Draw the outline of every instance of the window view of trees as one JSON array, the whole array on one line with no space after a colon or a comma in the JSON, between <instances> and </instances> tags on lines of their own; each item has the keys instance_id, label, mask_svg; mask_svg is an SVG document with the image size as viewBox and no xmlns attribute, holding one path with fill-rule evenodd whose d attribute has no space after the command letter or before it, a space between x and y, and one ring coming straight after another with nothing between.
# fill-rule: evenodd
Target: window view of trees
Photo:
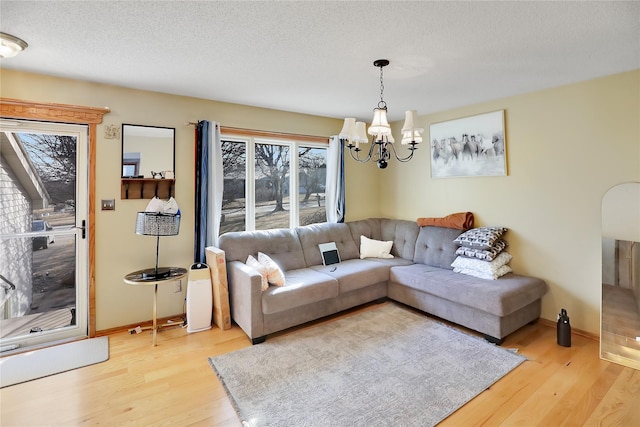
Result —
<instances>
[{"instance_id":1,"label":"window view of trees","mask_svg":"<svg viewBox=\"0 0 640 427\"><path fill-rule=\"evenodd\" d=\"M302 199L299 202L299 225L307 225L326 221L325 193L327 153L327 148L318 148L300 147L298 156L299 168L299 189L298 193Z\"/></svg>"},{"instance_id":2,"label":"window view of trees","mask_svg":"<svg viewBox=\"0 0 640 427\"><path fill-rule=\"evenodd\" d=\"M278 141L256 140L250 138L245 140L223 140L222 147L223 154L224 184L222 219L220 233L253 229L285 228L326 221L325 196L326 165L327 151L326 147L320 145ZM247 162L249 156L253 157L248 165Z\"/></svg>"},{"instance_id":3,"label":"window view of trees","mask_svg":"<svg viewBox=\"0 0 640 427\"><path fill-rule=\"evenodd\" d=\"M290 150L290 145L261 144L255 144L255 184L254 188L255 194L255 229L285 228L289 227L289 198L284 199L289 193L289 178L290 162L289 158Z\"/></svg>"},{"instance_id":4,"label":"window view of trees","mask_svg":"<svg viewBox=\"0 0 640 427\"><path fill-rule=\"evenodd\" d=\"M246 229L246 195L245 191L246 173L247 143L234 141L222 141L222 149L224 176L224 184L221 225L220 230L220 234L231 231L242 231Z\"/></svg>"},{"instance_id":5,"label":"window view of trees","mask_svg":"<svg viewBox=\"0 0 640 427\"><path fill-rule=\"evenodd\" d=\"M22 134L20 139L40 178L49 195L49 203L55 206L57 210L74 208L76 169L76 138L71 136L44 134Z\"/></svg>"}]
</instances>

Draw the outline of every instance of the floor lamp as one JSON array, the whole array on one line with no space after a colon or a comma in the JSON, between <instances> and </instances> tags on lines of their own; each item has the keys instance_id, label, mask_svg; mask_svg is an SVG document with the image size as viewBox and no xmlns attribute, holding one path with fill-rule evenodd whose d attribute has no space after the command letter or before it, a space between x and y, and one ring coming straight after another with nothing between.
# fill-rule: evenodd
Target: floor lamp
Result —
<instances>
[{"instance_id":1,"label":"floor lamp","mask_svg":"<svg viewBox=\"0 0 640 427\"><path fill-rule=\"evenodd\" d=\"M162 279L170 276L170 268L158 268L159 244L159 240L160 236L173 236L178 235L180 223L180 214L170 214L151 212L137 212L135 233L139 235L156 236L156 255L155 268L150 268L142 271L142 277L146 279Z\"/></svg>"}]
</instances>

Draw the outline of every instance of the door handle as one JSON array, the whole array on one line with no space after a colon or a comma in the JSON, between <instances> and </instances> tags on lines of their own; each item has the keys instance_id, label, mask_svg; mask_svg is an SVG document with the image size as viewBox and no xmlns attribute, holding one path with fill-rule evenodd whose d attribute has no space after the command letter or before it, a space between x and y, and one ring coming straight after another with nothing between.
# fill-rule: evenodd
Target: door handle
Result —
<instances>
[{"instance_id":1,"label":"door handle","mask_svg":"<svg viewBox=\"0 0 640 427\"><path fill-rule=\"evenodd\" d=\"M82 231L81 234L81 238L84 239L86 238L86 220L82 220L81 222L81 226L77 227L74 228L79 229Z\"/></svg>"}]
</instances>

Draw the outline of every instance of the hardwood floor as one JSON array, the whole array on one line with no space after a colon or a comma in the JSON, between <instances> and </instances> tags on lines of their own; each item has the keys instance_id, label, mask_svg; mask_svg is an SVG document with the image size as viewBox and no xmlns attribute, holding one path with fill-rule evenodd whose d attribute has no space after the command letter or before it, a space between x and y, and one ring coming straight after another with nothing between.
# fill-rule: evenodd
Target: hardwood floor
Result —
<instances>
[{"instance_id":1,"label":"hardwood floor","mask_svg":"<svg viewBox=\"0 0 640 427\"><path fill-rule=\"evenodd\" d=\"M152 347L150 334L129 335L126 331L110 334L110 359L103 363L0 389L0 426L142 426L155 425L198 426L242 426L223 388L208 364L207 357L250 346L249 340L236 325L230 330L222 332L218 329L190 334L180 327L159 332L157 348ZM556 345L556 329L540 324L527 326L508 337L501 347L518 349L528 360L444 421L441 426L582 426L587 425L640 426L640 371L600 360L597 341L573 334L571 349ZM365 310L374 310L380 305L371 305L323 321L329 321Z\"/></svg>"},{"instance_id":2,"label":"hardwood floor","mask_svg":"<svg viewBox=\"0 0 640 427\"><path fill-rule=\"evenodd\" d=\"M636 337L640 336L640 314L635 295L631 289L618 286L603 285L602 297L602 318L601 351L605 358L636 369L640 369L640 342Z\"/></svg>"}]
</instances>

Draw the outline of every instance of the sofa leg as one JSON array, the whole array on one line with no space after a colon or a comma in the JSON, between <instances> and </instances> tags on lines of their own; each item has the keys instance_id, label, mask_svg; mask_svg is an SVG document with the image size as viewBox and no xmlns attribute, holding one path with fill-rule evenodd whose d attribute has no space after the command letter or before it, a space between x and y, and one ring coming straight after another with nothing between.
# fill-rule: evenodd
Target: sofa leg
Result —
<instances>
[{"instance_id":1,"label":"sofa leg","mask_svg":"<svg viewBox=\"0 0 640 427\"><path fill-rule=\"evenodd\" d=\"M266 340L266 336L260 336L262 337L252 338L251 339L252 345L260 344L265 342Z\"/></svg>"},{"instance_id":2,"label":"sofa leg","mask_svg":"<svg viewBox=\"0 0 640 427\"><path fill-rule=\"evenodd\" d=\"M485 334L483 335L484 339L493 344L500 345L504 342L504 338L501 339Z\"/></svg>"}]
</instances>

